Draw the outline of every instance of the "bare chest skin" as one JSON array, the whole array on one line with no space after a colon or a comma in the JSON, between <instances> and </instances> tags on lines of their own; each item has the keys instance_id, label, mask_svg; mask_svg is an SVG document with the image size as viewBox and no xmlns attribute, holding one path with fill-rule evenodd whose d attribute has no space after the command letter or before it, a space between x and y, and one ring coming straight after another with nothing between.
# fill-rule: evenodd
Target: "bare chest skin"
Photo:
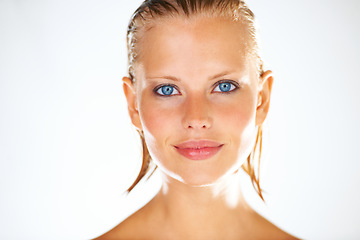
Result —
<instances>
[{"instance_id":1,"label":"bare chest skin","mask_svg":"<svg viewBox=\"0 0 360 240\"><path fill-rule=\"evenodd\" d=\"M157 195L154 199L123 222L107 233L97 238L97 240L106 239L175 239L298 239L283 231L262 217L247 206L241 206L230 211L224 210L226 212L220 213L209 206L208 211L204 212L200 215L196 216L188 212L184 212L183 216L173 216L162 207L162 203L161 196Z\"/></svg>"}]
</instances>

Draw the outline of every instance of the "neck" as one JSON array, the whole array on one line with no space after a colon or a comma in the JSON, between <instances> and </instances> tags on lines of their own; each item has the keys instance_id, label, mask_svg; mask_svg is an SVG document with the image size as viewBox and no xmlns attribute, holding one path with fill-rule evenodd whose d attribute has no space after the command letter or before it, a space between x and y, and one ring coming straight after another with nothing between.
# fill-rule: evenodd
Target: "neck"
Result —
<instances>
[{"instance_id":1,"label":"neck","mask_svg":"<svg viewBox=\"0 0 360 240\"><path fill-rule=\"evenodd\" d=\"M165 178L164 184L156 197L158 204L164 214L163 215L167 223L175 223L183 229L190 228L197 222L204 226L219 227L219 224L229 226L229 224L233 223L235 218L241 217L242 213L249 209L242 195L240 185L240 179L236 173L221 180L214 184L201 187L196 187L187 185L172 178Z\"/></svg>"}]
</instances>

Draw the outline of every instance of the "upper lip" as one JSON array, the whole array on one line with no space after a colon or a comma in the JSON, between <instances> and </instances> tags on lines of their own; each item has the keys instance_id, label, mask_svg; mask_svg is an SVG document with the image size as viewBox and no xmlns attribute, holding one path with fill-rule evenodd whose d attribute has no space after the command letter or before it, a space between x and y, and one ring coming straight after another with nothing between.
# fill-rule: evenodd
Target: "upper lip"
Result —
<instances>
[{"instance_id":1,"label":"upper lip","mask_svg":"<svg viewBox=\"0 0 360 240\"><path fill-rule=\"evenodd\" d=\"M224 144L215 141L207 140L189 140L173 146L176 148L190 148L197 149L209 147L219 147L223 145Z\"/></svg>"}]
</instances>

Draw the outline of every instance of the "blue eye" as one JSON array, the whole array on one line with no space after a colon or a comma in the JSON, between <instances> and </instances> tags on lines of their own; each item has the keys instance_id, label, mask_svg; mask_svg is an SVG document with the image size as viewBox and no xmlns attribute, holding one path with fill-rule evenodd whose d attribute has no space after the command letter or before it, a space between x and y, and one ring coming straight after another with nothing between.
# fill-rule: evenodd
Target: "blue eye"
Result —
<instances>
[{"instance_id":1,"label":"blue eye","mask_svg":"<svg viewBox=\"0 0 360 240\"><path fill-rule=\"evenodd\" d=\"M165 85L161 86L155 89L155 93L156 93L162 96L166 96L177 95L179 94L179 92L174 86L168 85Z\"/></svg>"},{"instance_id":2,"label":"blue eye","mask_svg":"<svg viewBox=\"0 0 360 240\"><path fill-rule=\"evenodd\" d=\"M236 90L238 88L238 84L236 83L232 83L233 81L229 82L231 81L223 81L219 83L218 83L214 89L213 92L230 92Z\"/></svg>"}]
</instances>

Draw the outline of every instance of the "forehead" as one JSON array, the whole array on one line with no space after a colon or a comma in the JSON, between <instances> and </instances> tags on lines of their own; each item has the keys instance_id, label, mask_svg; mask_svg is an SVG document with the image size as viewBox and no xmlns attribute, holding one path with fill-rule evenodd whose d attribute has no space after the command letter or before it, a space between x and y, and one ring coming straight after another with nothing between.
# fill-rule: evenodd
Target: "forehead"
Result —
<instances>
[{"instance_id":1,"label":"forehead","mask_svg":"<svg viewBox=\"0 0 360 240\"><path fill-rule=\"evenodd\" d=\"M236 22L226 18L195 17L193 18L164 18L153 22L143 33L139 43L139 61L146 73L171 71L171 74L178 73L180 74L185 72L202 70L207 71L212 70L216 71L233 70L231 69L245 70L249 54L250 44L246 26L240 22Z\"/></svg>"}]
</instances>

